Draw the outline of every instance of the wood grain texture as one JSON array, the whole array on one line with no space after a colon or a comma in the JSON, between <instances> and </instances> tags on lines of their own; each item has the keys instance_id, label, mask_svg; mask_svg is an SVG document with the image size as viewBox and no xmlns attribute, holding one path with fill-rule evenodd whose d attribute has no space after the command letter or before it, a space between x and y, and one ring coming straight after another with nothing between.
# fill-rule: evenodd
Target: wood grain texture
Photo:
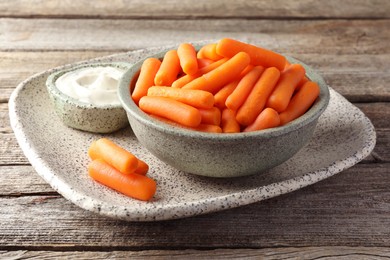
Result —
<instances>
[{"instance_id":1,"label":"wood grain texture","mask_svg":"<svg viewBox=\"0 0 390 260\"><path fill-rule=\"evenodd\" d=\"M131 223L105 218L81 209L60 196L54 194L27 196L0 196L0 209L8 209L0 211L0 250L40 249L45 250L64 250L68 251L105 249L116 250L140 250L161 248L168 249L254 248L322 246L388 246L390 242L390 198L388 164L359 164L331 178L292 193L261 202L226 211L178 220L146 223Z\"/></svg>"},{"instance_id":2,"label":"wood grain texture","mask_svg":"<svg viewBox=\"0 0 390 260\"><path fill-rule=\"evenodd\" d=\"M206 17L223 18L237 17L256 18L284 18L288 17L301 18L357 18L378 18L389 17L389 11L390 5L388 1L384 0L350 0L340 1L334 0L322 1L310 0L292 1L274 0L271 5L267 0L248 0L244 2L230 0L226 1L220 0L198 0L195 5L193 0L176 0L164 1L164 5L154 0L112 0L108 2L103 0L94 1L93 6L88 0L80 0L75 2L71 2L58 0L51 1L37 0L32 1L24 0L16 0L12 1L0 1L0 16L16 17L20 16L29 17L43 16L44 17L71 17L128 18L167 18L167 17L180 19L187 18L202 18ZM29 9L24 7L29 5Z\"/></svg>"},{"instance_id":3,"label":"wood grain texture","mask_svg":"<svg viewBox=\"0 0 390 260\"><path fill-rule=\"evenodd\" d=\"M117 20L109 19L105 20L93 19L20 19L2 18L0 22L0 50L4 51L29 50L67 50L71 51L80 50L89 50L126 51L148 47L175 44L190 41L196 41L226 37L236 38L284 53L351 54L389 54L390 20L266 20L228 19L209 19L195 20L189 19L180 21L180 31L176 20Z\"/></svg>"},{"instance_id":4,"label":"wood grain texture","mask_svg":"<svg viewBox=\"0 0 390 260\"><path fill-rule=\"evenodd\" d=\"M265 260L288 259L299 259L303 260L308 259L347 259L361 260L372 259L390 259L390 249L378 247L352 247L338 246L332 247L326 246L324 247L297 247L277 248L255 249L225 249L203 250L154 250L132 251L104 251L100 252L92 251L30 251L26 250L10 251L0 251L0 258L11 259L69 259L87 259L91 260L106 259L143 259L147 258L158 259L240 259L261 259Z\"/></svg>"}]
</instances>

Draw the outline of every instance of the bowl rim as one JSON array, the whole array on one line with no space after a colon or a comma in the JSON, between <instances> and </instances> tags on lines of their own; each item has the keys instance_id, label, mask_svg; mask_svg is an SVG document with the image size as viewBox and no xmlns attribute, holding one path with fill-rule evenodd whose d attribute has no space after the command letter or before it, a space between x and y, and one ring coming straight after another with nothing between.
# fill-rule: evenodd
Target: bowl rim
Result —
<instances>
[{"instance_id":1,"label":"bowl rim","mask_svg":"<svg viewBox=\"0 0 390 260\"><path fill-rule=\"evenodd\" d=\"M182 137L195 138L205 140L218 140L223 141L252 138L271 138L289 133L307 125L318 119L325 110L329 102L330 97L329 88L322 76L319 75L314 69L302 62L294 58L287 56L285 56L290 63L296 63L300 64L305 68L307 77L318 84L320 88L320 93L318 98L308 111L303 115L285 125L258 131L234 133L207 133L184 128L168 124L161 121L150 116L141 110L135 103L131 97L130 90L130 85L134 76L137 74L141 67L144 60L150 57L162 58L164 54L172 48L165 49L158 53L142 58L127 70L123 75L119 83L118 92L119 98L123 107L126 111L130 115L140 122L161 132Z\"/></svg>"},{"instance_id":2,"label":"bowl rim","mask_svg":"<svg viewBox=\"0 0 390 260\"><path fill-rule=\"evenodd\" d=\"M46 82L46 86L49 92L54 95L63 102L71 103L80 108L93 109L93 108L102 109L118 109L118 108L122 109L122 105L121 102L118 104L97 105L90 103L80 101L72 97L65 94L58 89L55 83L59 77L69 72L85 68L94 67L108 67L110 66L115 68L119 68L127 72L131 68L133 64L125 62L94 62L90 63L79 64L66 68L59 69L53 72L48 76ZM119 89L119 80L118 85L118 93Z\"/></svg>"}]
</instances>

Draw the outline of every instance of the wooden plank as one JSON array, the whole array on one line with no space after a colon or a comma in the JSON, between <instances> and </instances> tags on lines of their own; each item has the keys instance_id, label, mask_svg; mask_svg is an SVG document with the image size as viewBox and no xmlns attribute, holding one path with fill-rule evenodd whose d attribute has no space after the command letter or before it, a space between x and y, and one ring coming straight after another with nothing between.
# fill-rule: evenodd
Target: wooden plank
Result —
<instances>
[{"instance_id":1,"label":"wooden plank","mask_svg":"<svg viewBox=\"0 0 390 260\"><path fill-rule=\"evenodd\" d=\"M207 19L198 20L190 19L180 21L180 30L177 29L178 22L174 20L120 20L74 19L70 20L62 19L20 19L2 18L0 22L2 30L0 37L0 50L6 51L27 50L105 50L126 51L148 47L175 44L182 42L212 39L219 39L223 37L233 37L284 53L359 54L389 54L390 20L289 20Z\"/></svg>"},{"instance_id":2,"label":"wooden plank","mask_svg":"<svg viewBox=\"0 0 390 260\"><path fill-rule=\"evenodd\" d=\"M26 250L10 251L0 251L0 258L9 259L33 259L37 258L42 259L88 259L93 260L104 259L143 259L147 258L160 259L217 259L262 259L266 260L281 259L349 259L357 260L390 258L390 249L378 247L351 247L341 246L333 247L326 246L322 247L298 247L276 248L254 249L225 249L203 250L153 250L131 251L70 251L30 251Z\"/></svg>"},{"instance_id":3,"label":"wooden plank","mask_svg":"<svg viewBox=\"0 0 390 260\"><path fill-rule=\"evenodd\" d=\"M287 17L302 18L327 18L331 17L344 18L372 18L389 17L389 12L390 6L388 1L384 0L348 0L344 1L330 0L325 2L308 0L292 1L274 0L271 5L267 0L248 0L244 3L239 1L229 0L228 1L218 0L211 1L205 0L199 0L195 2L191 0L179 0L165 1L164 4L157 4L156 1L149 0L145 1L139 0L113 0L109 2L102 0L95 1L92 6L88 0L81 0L70 4L69 2L57 0L53 1L35 0L33 5L29 0L13 0L12 3L8 1L0 1L0 16L16 17L20 16L29 17L43 16L48 17L90 17L109 18L113 17L118 18L163 18L170 17L179 19L188 18L202 18L206 17L221 18L239 17L254 18L283 18Z\"/></svg>"},{"instance_id":4,"label":"wooden plank","mask_svg":"<svg viewBox=\"0 0 390 260\"><path fill-rule=\"evenodd\" d=\"M45 250L91 250L108 248L112 250L136 250L155 249L156 245L165 249L249 248L327 246L363 246L390 247L390 191L388 187L390 176L388 172L389 164L376 164L360 164L326 180L298 191L258 203L216 213L178 220L144 223L131 223L105 218L81 209L59 196L52 195L42 196L0 197L0 209L7 209L0 211L0 250L20 250L24 249Z\"/></svg>"},{"instance_id":5,"label":"wooden plank","mask_svg":"<svg viewBox=\"0 0 390 260\"><path fill-rule=\"evenodd\" d=\"M0 183L3 183L0 187L0 196L18 196L35 194L58 195L35 171L32 166L0 166Z\"/></svg>"},{"instance_id":6,"label":"wooden plank","mask_svg":"<svg viewBox=\"0 0 390 260\"><path fill-rule=\"evenodd\" d=\"M308 64L322 74L329 85L348 99L353 102L373 102L390 101L390 88L386 85L390 80L390 54L347 54L343 55L335 54L315 54L317 53L306 54L286 53L286 55L292 56ZM109 55L116 51L92 51L49 51L45 52L35 51L0 52L0 77L2 80L0 87L0 103L7 101L13 89L23 80L34 74L57 66Z\"/></svg>"}]
</instances>

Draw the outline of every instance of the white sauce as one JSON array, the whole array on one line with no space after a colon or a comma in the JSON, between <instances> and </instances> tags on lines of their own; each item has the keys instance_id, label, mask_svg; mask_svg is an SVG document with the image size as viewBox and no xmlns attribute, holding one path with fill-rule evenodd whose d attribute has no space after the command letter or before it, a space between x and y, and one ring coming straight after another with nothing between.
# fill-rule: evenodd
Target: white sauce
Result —
<instances>
[{"instance_id":1,"label":"white sauce","mask_svg":"<svg viewBox=\"0 0 390 260\"><path fill-rule=\"evenodd\" d=\"M100 66L98 67L93 67L83 68L66 73L58 78L56 81L57 88L63 93L81 102L88 103L95 105L119 105L120 103L117 93L118 86L120 78L123 74L124 70L108 66Z\"/></svg>"}]
</instances>

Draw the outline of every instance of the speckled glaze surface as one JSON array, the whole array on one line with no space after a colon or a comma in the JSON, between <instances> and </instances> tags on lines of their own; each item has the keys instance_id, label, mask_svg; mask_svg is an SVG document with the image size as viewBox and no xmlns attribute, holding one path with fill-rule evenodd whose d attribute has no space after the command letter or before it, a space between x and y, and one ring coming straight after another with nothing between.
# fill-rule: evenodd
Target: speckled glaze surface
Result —
<instances>
[{"instance_id":1,"label":"speckled glaze surface","mask_svg":"<svg viewBox=\"0 0 390 260\"><path fill-rule=\"evenodd\" d=\"M372 124L364 114L335 91L330 88L330 103L320 118L309 143L290 159L282 164L261 174L244 177L223 179L203 177L185 173L165 164L140 145L130 127L125 128L112 134L95 134L76 130L64 126L55 113L45 86L45 80L52 70L36 75L22 82L13 93L9 102L11 124L19 144L34 168L51 186L66 198L82 208L110 217L131 221L152 221L181 218L232 208L256 202L293 191L327 178L352 166L370 154L375 145L376 136ZM158 190L152 201L146 203L126 197L95 182L89 178L86 168L89 161L86 150L92 141L103 136L108 137L128 149L148 163L150 167L149 175L158 182ZM133 63L140 59L157 52L159 48L154 48L106 57L92 61L123 61Z\"/></svg>"},{"instance_id":2,"label":"speckled glaze surface","mask_svg":"<svg viewBox=\"0 0 390 260\"><path fill-rule=\"evenodd\" d=\"M329 100L329 89L322 77L316 73L308 66L292 58L288 59L293 63L300 63L305 67L308 77L320 85L320 93L319 97L310 109L304 115L284 126L274 128L261 131L229 134L213 134L190 130L167 124L153 118L141 111L131 98L129 85L135 81L144 60L139 61L124 74L119 85L119 97L128 115L129 121L135 135L143 146L147 148L152 154L168 164L185 172L210 177L238 177L261 173L287 160L302 148L311 138L319 117L327 107ZM152 56L162 58L167 50Z\"/></svg>"},{"instance_id":3,"label":"speckled glaze surface","mask_svg":"<svg viewBox=\"0 0 390 260\"><path fill-rule=\"evenodd\" d=\"M83 68L92 67L109 66L125 70L125 71L133 64L121 62L93 62L95 63L80 64L54 71L48 76L46 83L49 95L52 101L54 109L61 120L64 124L70 127L81 130L96 133L111 133L129 125L124 108L120 105L112 105L98 106L81 102L62 93L56 86L55 81L61 76L66 73Z\"/></svg>"}]
</instances>

